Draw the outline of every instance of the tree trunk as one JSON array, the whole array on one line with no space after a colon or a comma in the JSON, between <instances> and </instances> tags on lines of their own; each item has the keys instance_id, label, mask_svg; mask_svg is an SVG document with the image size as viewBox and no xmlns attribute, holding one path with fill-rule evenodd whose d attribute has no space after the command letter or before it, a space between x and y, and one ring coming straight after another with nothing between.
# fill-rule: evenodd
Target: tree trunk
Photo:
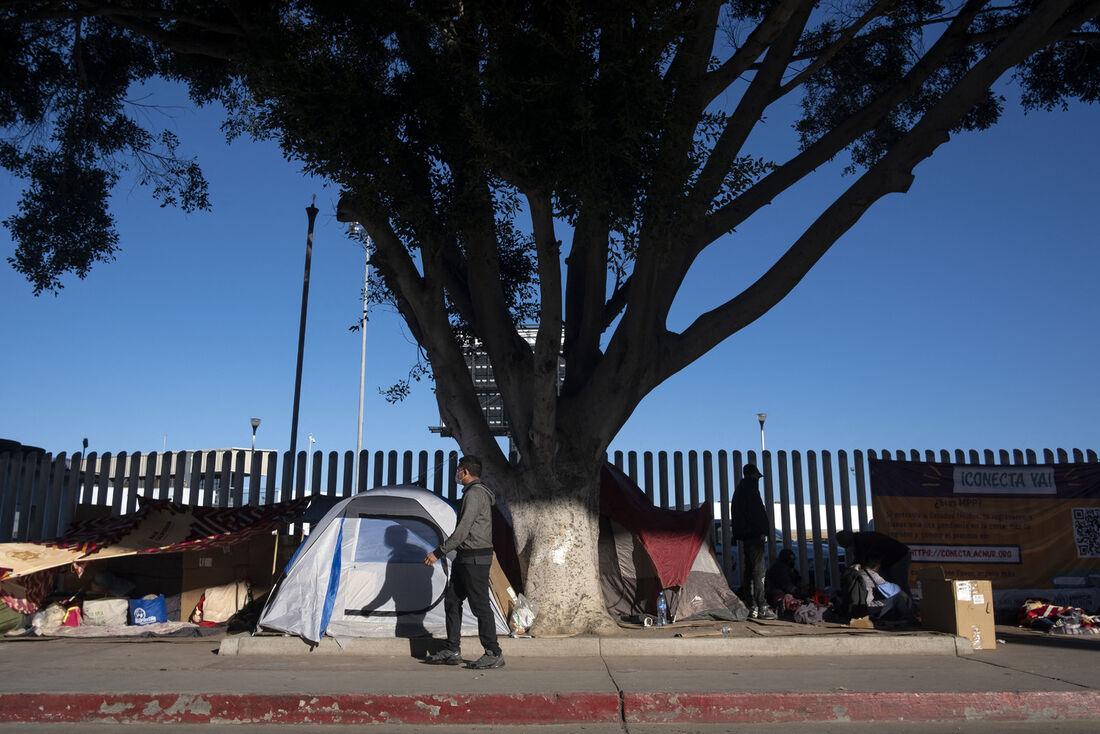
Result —
<instances>
[{"instance_id":1,"label":"tree trunk","mask_svg":"<svg viewBox=\"0 0 1100 734\"><path fill-rule=\"evenodd\" d=\"M525 583L525 594L537 610L536 621L530 631L537 636L580 634L609 634L619 630L607 611L599 579L598 547L599 465L592 467L591 461L571 461L559 454L553 466L545 468L527 464L518 469L515 479L516 494L511 507Z\"/></svg>"}]
</instances>

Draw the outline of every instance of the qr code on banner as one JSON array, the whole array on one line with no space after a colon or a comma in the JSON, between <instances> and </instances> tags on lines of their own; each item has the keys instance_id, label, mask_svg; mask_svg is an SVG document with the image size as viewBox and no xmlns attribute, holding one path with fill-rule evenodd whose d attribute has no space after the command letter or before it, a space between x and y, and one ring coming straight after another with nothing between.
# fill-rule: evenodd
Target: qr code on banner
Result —
<instances>
[{"instance_id":1,"label":"qr code on banner","mask_svg":"<svg viewBox=\"0 0 1100 734\"><path fill-rule=\"evenodd\" d=\"M1093 508L1073 508L1072 513L1074 535L1079 558L1095 558L1100 557L1100 508Z\"/></svg>"}]
</instances>

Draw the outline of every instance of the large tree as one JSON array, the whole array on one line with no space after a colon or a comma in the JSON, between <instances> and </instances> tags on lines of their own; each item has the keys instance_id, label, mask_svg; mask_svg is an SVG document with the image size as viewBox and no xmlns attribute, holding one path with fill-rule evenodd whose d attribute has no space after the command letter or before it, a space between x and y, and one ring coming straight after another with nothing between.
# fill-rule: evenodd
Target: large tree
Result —
<instances>
[{"instance_id":1,"label":"large tree","mask_svg":"<svg viewBox=\"0 0 1100 734\"><path fill-rule=\"evenodd\" d=\"M371 259L388 294L428 358L442 415L464 451L481 455L512 505L529 594L540 608L539 632L595 631L609 625L596 576L598 474L608 445L643 397L669 377L771 309L880 197L909 189L915 167L958 131L984 128L996 122L1004 100L990 90L998 80L1011 75L1027 108L1052 108L1076 99L1095 101L1100 84L1099 0L941 1L929 0L738 0L566 2L562 0L375 0L371 1L145 0L28 2L0 1L0 123L6 130L0 162L29 182L17 212L5 221L18 245L11 262L39 291L61 288L61 276L113 258L118 243L106 204L111 188L129 166L167 204L206 207L205 182L195 162L178 157L175 138L139 126L126 98L135 83L158 76L185 82L197 103L223 103L230 133L277 138L286 156L343 187L338 217L361 223L373 241ZM852 159L846 188L756 281L675 333L665 323L677 293L698 255L840 153ZM511 466L487 428L463 360L471 339L490 356L520 457ZM754 150L746 145L756 125L794 95L803 106L795 151ZM533 347L516 330L523 320L539 324ZM558 354L566 360L564 383L558 380Z\"/></svg>"}]
</instances>

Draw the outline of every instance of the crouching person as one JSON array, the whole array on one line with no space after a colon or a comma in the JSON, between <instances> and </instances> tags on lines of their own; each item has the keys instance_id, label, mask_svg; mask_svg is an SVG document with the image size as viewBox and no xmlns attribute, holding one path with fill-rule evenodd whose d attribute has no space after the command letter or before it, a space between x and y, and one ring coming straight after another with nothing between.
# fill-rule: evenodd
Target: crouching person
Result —
<instances>
[{"instance_id":1,"label":"crouching person","mask_svg":"<svg viewBox=\"0 0 1100 734\"><path fill-rule=\"evenodd\" d=\"M862 563L854 564L846 569L842 578L841 593L836 605L838 612L850 618L869 617L875 621L900 620L910 624L919 624L910 595L897 584L887 581L880 575L881 559L874 555L868 555Z\"/></svg>"},{"instance_id":2,"label":"crouching person","mask_svg":"<svg viewBox=\"0 0 1100 734\"><path fill-rule=\"evenodd\" d=\"M471 610L478 620L479 638L485 652L481 658L468 664L470 668L487 669L504 667L505 663L497 638L495 620L490 601L489 577L493 554L491 506L495 503L495 494L479 480L483 465L476 456L464 456L459 460L456 478L464 487L460 510L454 532L437 548L425 556L424 563L430 566L453 550L457 551L445 593L444 602L446 620L447 642L444 648L425 659L426 664L457 665L462 664L461 647L462 605L468 598Z\"/></svg>"}]
</instances>

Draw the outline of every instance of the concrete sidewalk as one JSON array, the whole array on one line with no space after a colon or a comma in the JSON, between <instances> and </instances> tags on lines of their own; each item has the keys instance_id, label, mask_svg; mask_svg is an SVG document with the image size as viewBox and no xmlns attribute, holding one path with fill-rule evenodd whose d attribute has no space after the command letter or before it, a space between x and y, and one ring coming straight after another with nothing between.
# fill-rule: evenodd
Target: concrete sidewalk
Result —
<instances>
[{"instance_id":1,"label":"concrete sidewalk","mask_svg":"<svg viewBox=\"0 0 1100 734\"><path fill-rule=\"evenodd\" d=\"M0 721L202 724L206 723L522 725L544 723L669 723L1010 720L1100 720L1100 641L1091 637L1054 637L998 626L996 650L974 651L961 638L933 633L814 629L783 623L730 624L730 631L687 629L674 638L675 630L639 631L609 638L502 639L507 667L489 672L422 665L418 658L429 648L420 640L355 640L342 649L330 640L312 652L300 641L276 637L237 637L170 641L6 640L0 645ZM463 652L471 659L482 652L472 638Z\"/></svg>"}]
</instances>

